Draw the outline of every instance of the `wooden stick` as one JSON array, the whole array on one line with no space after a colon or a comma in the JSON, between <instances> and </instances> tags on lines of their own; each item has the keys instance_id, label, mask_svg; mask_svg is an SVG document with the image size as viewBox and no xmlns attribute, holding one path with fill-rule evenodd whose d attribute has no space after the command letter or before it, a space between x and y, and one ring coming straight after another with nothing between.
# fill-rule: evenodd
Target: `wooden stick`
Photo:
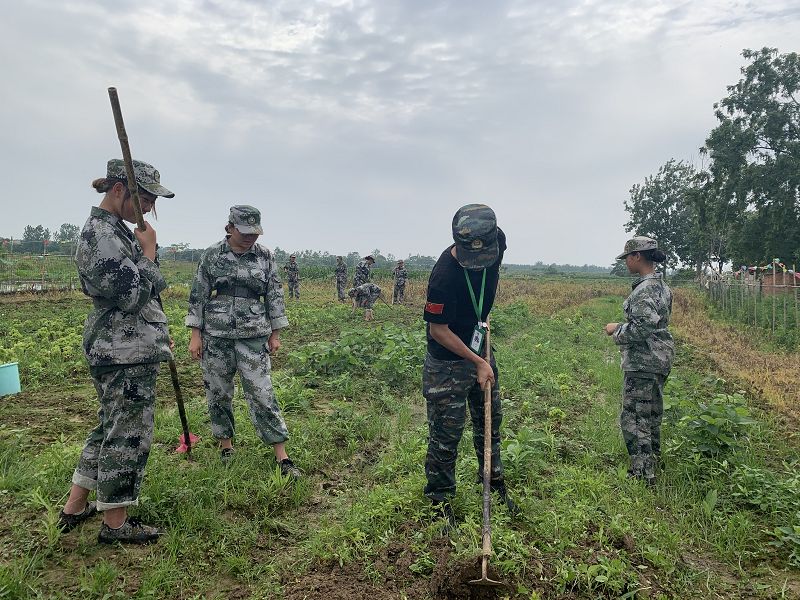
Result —
<instances>
[{"instance_id":1,"label":"wooden stick","mask_svg":"<svg viewBox=\"0 0 800 600\"><path fill-rule=\"evenodd\" d=\"M110 87L108 91L118 136L120 143L128 181L128 186L132 199L137 222L137 228L141 231L145 231L147 227L144 221L132 159L127 134L125 128L118 96L116 88ZM183 432L183 441L187 449L187 458L191 459L191 439L182 394L179 383L176 365L172 355L168 362Z\"/></svg>"}]
</instances>

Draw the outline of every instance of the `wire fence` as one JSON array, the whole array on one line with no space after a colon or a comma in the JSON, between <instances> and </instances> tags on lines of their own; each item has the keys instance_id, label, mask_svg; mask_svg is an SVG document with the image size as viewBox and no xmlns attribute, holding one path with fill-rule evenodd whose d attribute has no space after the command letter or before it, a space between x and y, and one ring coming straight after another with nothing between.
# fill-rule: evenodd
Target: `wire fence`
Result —
<instances>
[{"instance_id":1,"label":"wire fence","mask_svg":"<svg viewBox=\"0 0 800 600\"><path fill-rule=\"evenodd\" d=\"M74 261L72 255L54 254L24 254L16 253L0 255L0 293L40 292L52 290L68 290L80 288Z\"/></svg>"},{"instance_id":2,"label":"wire fence","mask_svg":"<svg viewBox=\"0 0 800 600\"><path fill-rule=\"evenodd\" d=\"M723 276L702 276L700 284L710 300L723 315L730 319L768 331L782 341L794 346L800 345L800 280L793 271L781 272L775 271L756 275L741 271L737 276L730 274Z\"/></svg>"}]
</instances>

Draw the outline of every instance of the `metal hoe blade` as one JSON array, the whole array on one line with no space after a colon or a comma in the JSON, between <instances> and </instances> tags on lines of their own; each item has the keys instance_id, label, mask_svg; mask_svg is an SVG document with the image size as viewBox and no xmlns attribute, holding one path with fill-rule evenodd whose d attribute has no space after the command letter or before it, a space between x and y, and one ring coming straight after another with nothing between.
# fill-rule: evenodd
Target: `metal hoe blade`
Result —
<instances>
[{"instance_id":1,"label":"metal hoe blade","mask_svg":"<svg viewBox=\"0 0 800 600\"><path fill-rule=\"evenodd\" d=\"M502 582L493 580L488 577L488 556L483 554L482 561L482 566L481 571L482 575L481 579L471 580L469 582L470 585L476 585L490 587L496 587L505 585Z\"/></svg>"}]
</instances>

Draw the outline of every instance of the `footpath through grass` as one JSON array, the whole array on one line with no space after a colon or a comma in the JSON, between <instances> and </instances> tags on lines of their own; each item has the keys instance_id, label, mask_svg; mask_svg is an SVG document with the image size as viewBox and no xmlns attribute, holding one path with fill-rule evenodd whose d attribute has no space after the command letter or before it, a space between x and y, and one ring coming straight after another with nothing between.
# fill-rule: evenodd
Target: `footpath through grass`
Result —
<instances>
[{"instance_id":1,"label":"footpath through grass","mask_svg":"<svg viewBox=\"0 0 800 600\"><path fill-rule=\"evenodd\" d=\"M448 598L483 597L465 583L475 572L480 539L480 487L474 483L477 466L468 425L461 447L455 508L463 524L447 539L421 493L427 431L419 381L424 344L419 298L413 307L376 306L376 321L368 324L331 299L329 285L307 285L302 302L289 305L290 328L274 364L274 382L291 432L290 453L308 477L296 485L285 480L254 433L241 397L237 397L237 453L231 467L223 468L211 438L198 367L186 357L187 334L181 326L173 330L192 430L203 437L191 464L172 452L180 429L166 371L160 378L155 440L138 514L169 531L158 544L140 548L97 546L98 518L65 535L54 526L74 465L97 409L94 393L79 366L28 380L28 391L0 402L0 598ZM795 455L772 420L703 364L693 346L680 345L678 363L668 384L664 432L664 470L654 491L626 478L627 458L617 423L621 382L617 350L601 331L604 323L619 319L622 291L600 285L512 282L504 286L492 321L505 415L503 453L509 486L525 515L513 523L504 509L495 507L492 564L507 584L496 597L798 598L800 484ZM48 330L47 323L63 322L67 335L85 304L77 296L55 303L45 298L2 307L5 328ZM185 292L177 290L165 299L170 322L180 324L185 310ZM52 343L25 348L31 361L54 362ZM4 336L0 349L11 352Z\"/></svg>"}]
</instances>

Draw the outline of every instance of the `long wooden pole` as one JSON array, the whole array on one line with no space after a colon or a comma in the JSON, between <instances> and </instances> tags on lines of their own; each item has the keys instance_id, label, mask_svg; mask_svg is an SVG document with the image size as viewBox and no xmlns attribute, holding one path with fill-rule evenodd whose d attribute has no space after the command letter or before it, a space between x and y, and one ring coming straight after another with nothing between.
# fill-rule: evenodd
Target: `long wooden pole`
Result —
<instances>
[{"instance_id":1,"label":"long wooden pole","mask_svg":"<svg viewBox=\"0 0 800 600\"><path fill-rule=\"evenodd\" d=\"M117 90L111 86L108 91L116 127L126 169L129 191L133 200L133 204L137 222L137 228L144 232L147 227L144 221L133 164L131 153L122 115ZM168 362L183 432L183 442L187 449L187 458L191 458L191 438L176 366L174 359L171 355Z\"/></svg>"}]
</instances>

